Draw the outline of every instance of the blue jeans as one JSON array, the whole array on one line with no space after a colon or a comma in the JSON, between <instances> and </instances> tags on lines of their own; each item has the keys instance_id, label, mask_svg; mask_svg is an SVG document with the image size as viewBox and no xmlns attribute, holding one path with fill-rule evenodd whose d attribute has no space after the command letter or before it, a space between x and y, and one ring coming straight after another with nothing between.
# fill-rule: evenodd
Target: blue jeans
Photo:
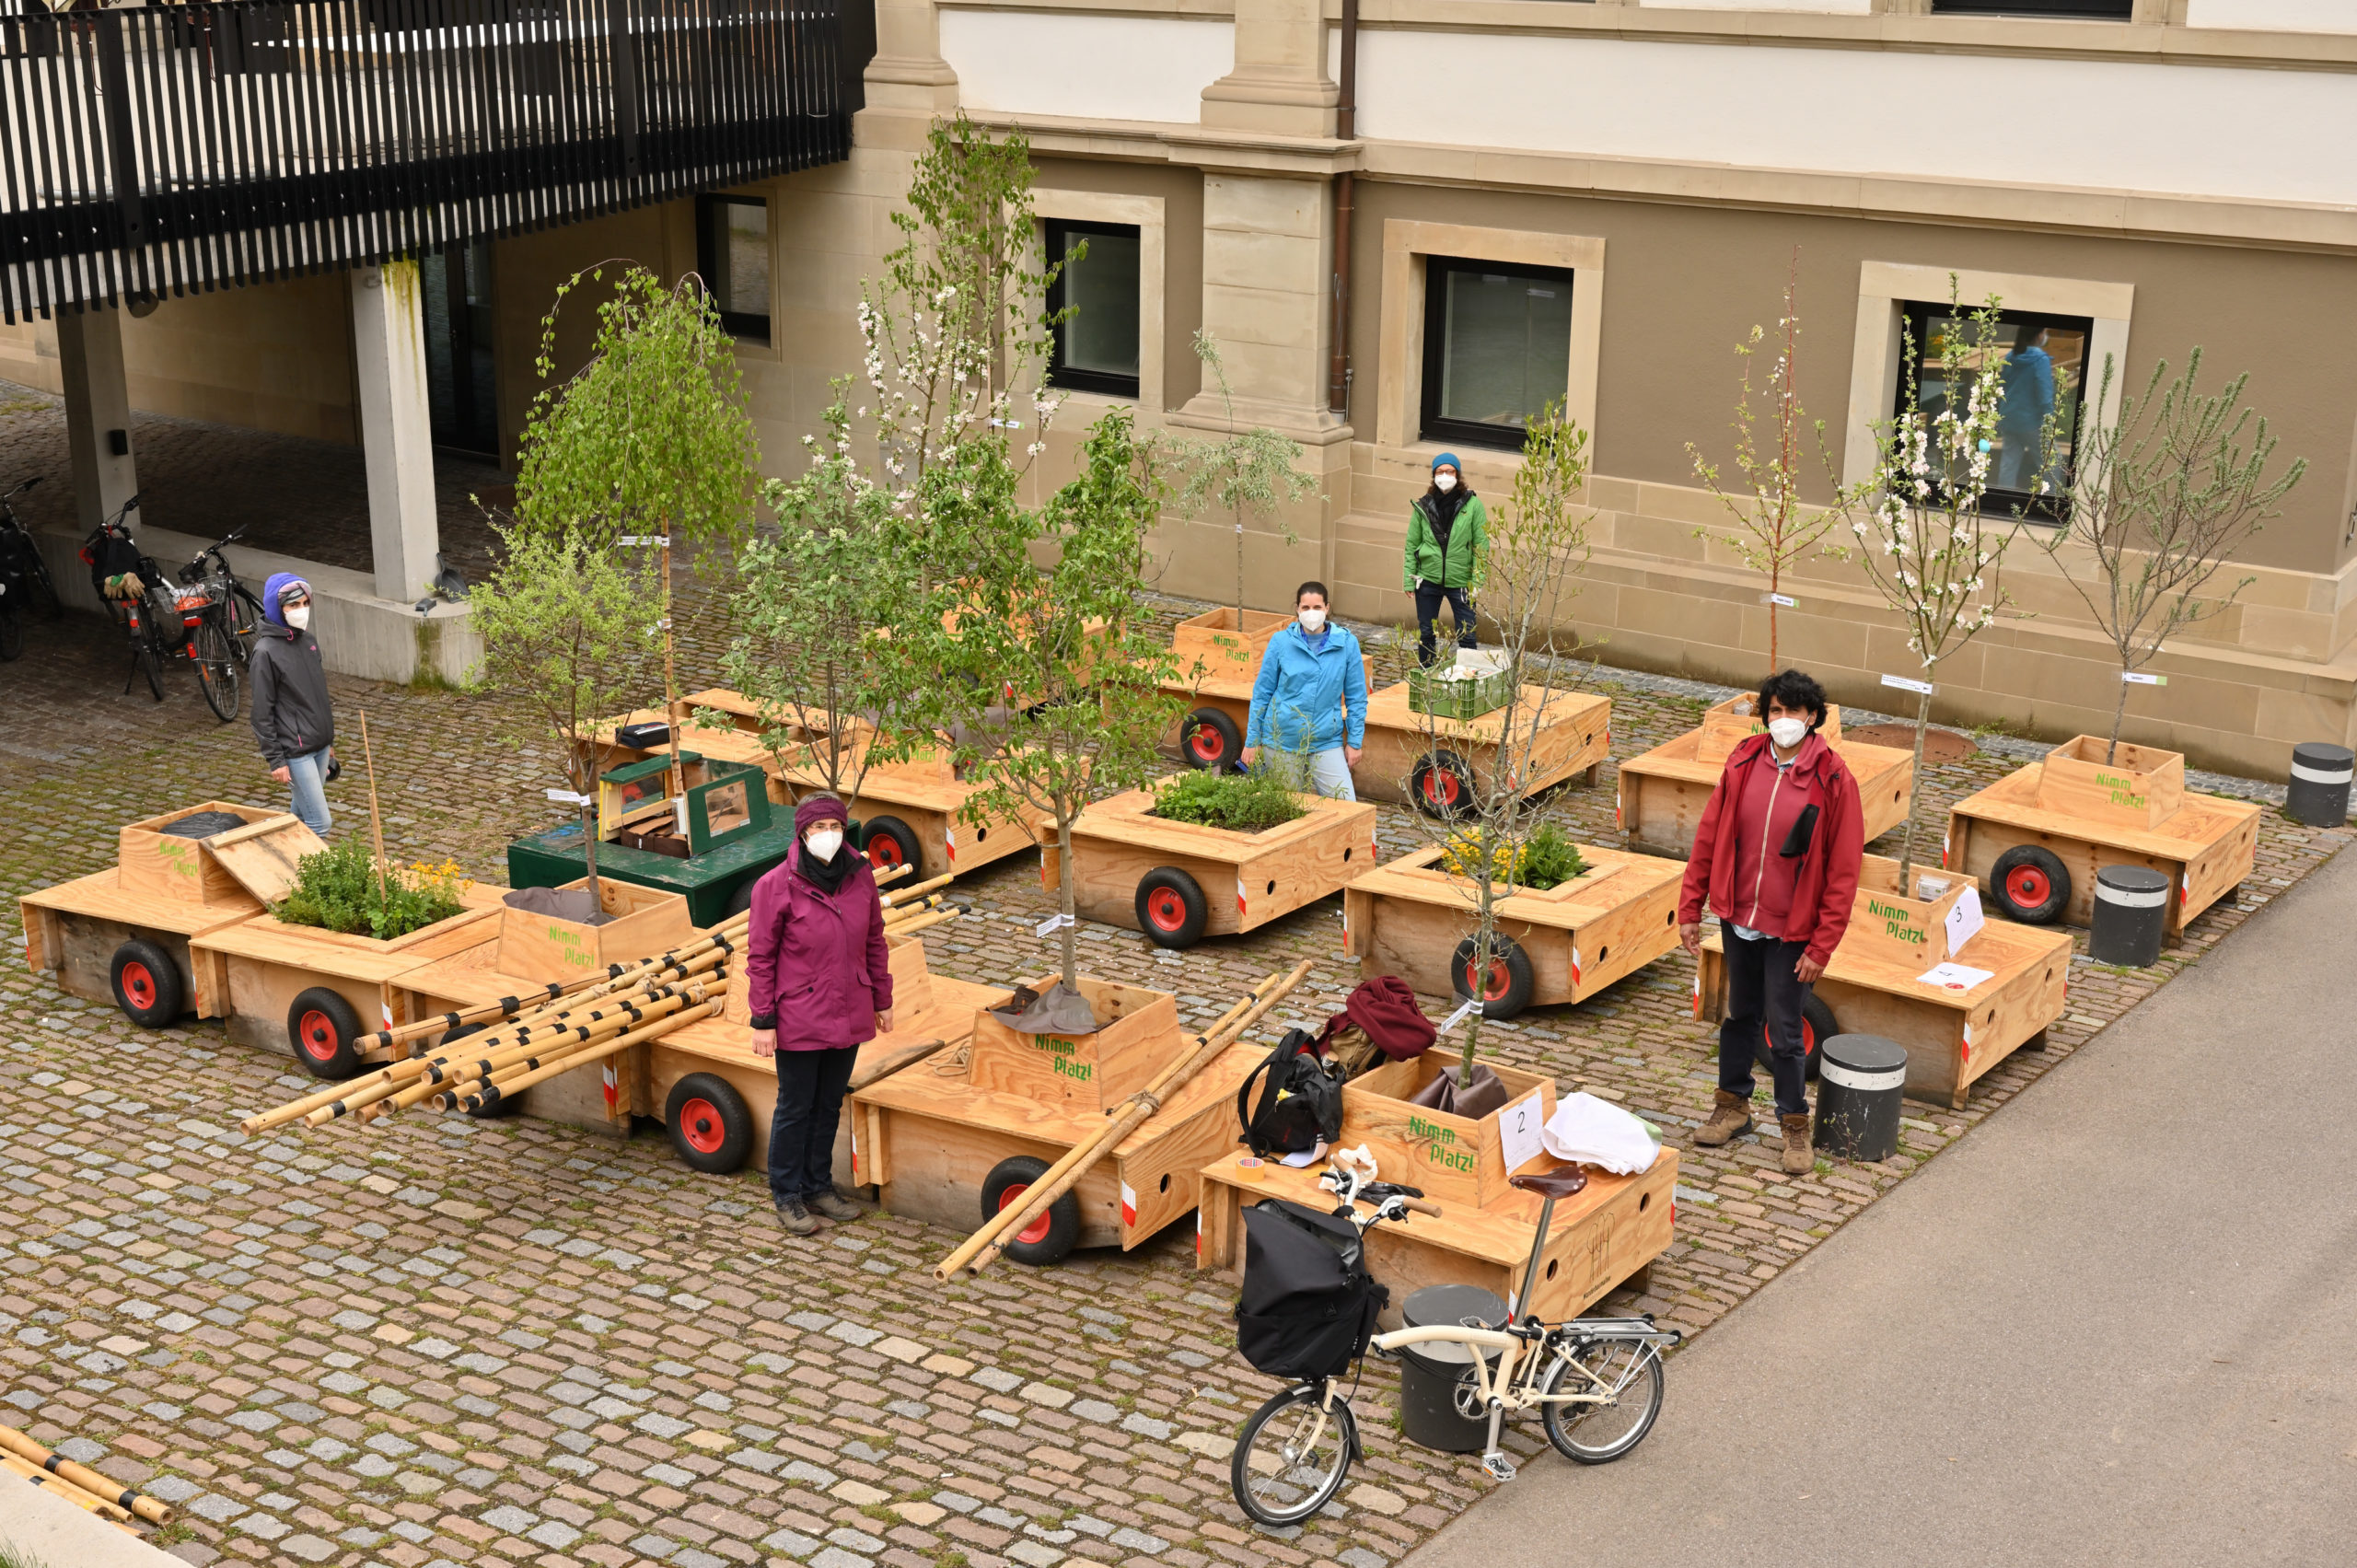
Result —
<instances>
[{"instance_id":1,"label":"blue jeans","mask_svg":"<svg viewBox=\"0 0 2357 1568\"><path fill-rule=\"evenodd\" d=\"M767 1177L773 1202L820 1196L832 1191L833 1150L843 1100L858 1051L857 1046L815 1051L779 1050L774 1059L778 1086L771 1132Z\"/></svg>"},{"instance_id":2,"label":"blue jeans","mask_svg":"<svg viewBox=\"0 0 2357 1568\"><path fill-rule=\"evenodd\" d=\"M332 819L324 793L324 776L331 761L331 748L289 758L287 765L293 796L292 808L295 816L323 839L331 828Z\"/></svg>"}]
</instances>

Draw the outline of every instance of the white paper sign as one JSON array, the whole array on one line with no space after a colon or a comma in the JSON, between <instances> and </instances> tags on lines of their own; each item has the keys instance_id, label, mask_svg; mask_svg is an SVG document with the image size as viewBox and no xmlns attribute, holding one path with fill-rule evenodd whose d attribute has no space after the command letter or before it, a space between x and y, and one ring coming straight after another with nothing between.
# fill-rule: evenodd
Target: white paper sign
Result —
<instances>
[{"instance_id":1,"label":"white paper sign","mask_svg":"<svg viewBox=\"0 0 2357 1568\"><path fill-rule=\"evenodd\" d=\"M1521 1100L1506 1106L1499 1114L1499 1125L1505 1171L1510 1174L1544 1152L1541 1135L1545 1118L1540 1094L1535 1090Z\"/></svg>"},{"instance_id":2,"label":"white paper sign","mask_svg":"<svg viewBox=\"0 0 2357 1568\"><path fill-rule=\"evenodd\" d=\"M1786 608L1797 608L1796 598L1780 593L1770 592L1761 594L1761 602L1772 604Z\"/></svg>"},{"instance_id":3,"label":"white paper sign","mask_svg":"<svg viewBox=\"0 0 2357 1568\"><path fill-rule=\"evenodd\" d=\"M668 548L669 543L668 537L664 535L644 536L626 535L619 538L617 541L618 545L624 548L644 547Z\"/></svg>"},{"instance_id":4,"label":"white paper sign","mask_svg":"<svg viewBox=\"0 0 2357 1568\"><path fill-rule=\"evenodd\" d=\"M569 791L552 788L545 790L546 797L553 802L580 806L596 805L595 796Z\"/></svg>"},{"instance_id":5,"label":"white paper sign","mask_svg":"<svg viewBox=\"0 0 2357 1568\"><path fill-rule=\"evenodd\" d=\"M2166 686L2168 678L2137 671L2122 671L2120 678L2124 683L2155 686Z\"/></svg>"},{"instance_id":6,"label":"white paper sign","mask_svg":"<svg viewBox=\"0 0 2357 1568\"><path fill-rule=\"evenodd\" d=\"M1436 1035L1446 1035L1469 1016L1480 1004L1477 1001L1469 999L1445 1019L1436 1028Z\"/></svg>"},{"instance_id":7,"label":"white paper sign","mask_svg":"<svg viewBox=\"0 0 2357 1568\"><path fill-rule=\"evenodd\" d=\"M1951 962L1944 962L1917 978L1921 982L1956 991L1968 991L1992 977L1992 971L1987 971Z\"/></svg>"},{"instance_id":8,"label":"white paper sign","mask_svg":"<svg viewBox=\"0 0 2357 1568\"><path fill-rule=\"evenodd\" d=\"M1042 938L1047 937L1067 924L1076 924L1076 916L1060 913L1039 923L1035 928L1035 935Z\"/></svg>"},{"instance_id":9,"label":"white paper sign","mask_svg":"<svg viewBox=\"0 0 2357 1568\"><path fill-rule=\"evenodd\" d=\"M1976 888L1967 886L1945 918L1948 951L1952 955L1960 953L1985 923Z\"/></svg>"},{"instance_id":10,"label":"white paper sign","mask_svg":"<svg viewBox=\"0 0 2357 1568\"><path fill-rule=\"evenodd\" d=\"M1903 690L1925 695L1934 694L1935 688L1933 683L1898 676L1885 674L1880 679L1880 683L1885 687Z\"/></svg>"}]
</instances>

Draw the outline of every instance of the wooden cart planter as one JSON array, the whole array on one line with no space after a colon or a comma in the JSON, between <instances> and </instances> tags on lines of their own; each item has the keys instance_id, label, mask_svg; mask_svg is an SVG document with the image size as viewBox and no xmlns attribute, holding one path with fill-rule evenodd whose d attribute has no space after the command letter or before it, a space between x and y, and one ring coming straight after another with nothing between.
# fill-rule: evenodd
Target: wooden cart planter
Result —
<instances>
[{"instance_id":1,"label":"wooden cart planter","mask_svg":"<svg viewBox=\"0 0 2357 1568\"><path fill-rule=\"evenodd\" d=\"M1497 902L1498 928L1509 944L1485 969L1473 961L1470 930L1477 916L1473 884L1439 867L1446 847L1434 844L1360 875L1344 892L1345 950L1360 959L1363 976L1397 975L1424 995L1481 996L1488 1018L1510 1018L1527 1006L1576 1003L1595 994L1677 947L1676 908L1682 874L1678 866L1655 857L1581 845L1588 871L1549 890L1513 892Z\"/></svg>"},{"instance_id":2,"label":"wooden cart planter","mask_svg":"<svg viewBox=\"0 0 2357 1568\"><path fill-rule=\"evenodd\" d=\"M1504 710L1468 721L1436 717L1411 711L1407 681L1371 693L1364 752L1353 778L1362 798L1418 807L1433 816L1453 817L1466 811L1474 794L1492 788L1504 720ZM1525 733L1532 713L1542 713L1543 724L1517 787L1524 796L1533 796L1582 773L1592 785L1609 750L1610 701L1606 696L1524 686L1515 710L1517 728Z\"/></svg>"},{"instance_id":3,"label":"wooden cart planter","mask_svg":"<svg viewBox=\"0 0 2357 1568\"><path fill-rule=\"evenodd\" d=\"M1701 726L1620 764L1616 819L1630 846L1681 859L1689 855L1704 808L1735 747L1761 728L1754 719L1734 710L1752 698L1737 696L1707 710ZM1820 732L1856 777L1860 792L1864 840L1869 842L1904 821L1911 806L1912 752L1840 738L1840 708L1831 705Z\"/></svg>"},{"instance_id":4,"label":"wooden cart planter","mask_svg":"<svg viewBox=\"0 0 2357 1568\"><path fill-rule=\"evenodd\" d=\"M2228 899L2254 868L2259 805L2185 792L2182 754L2121 743L2116 762L2105 764L2103 738L2081 736L1952 807L1943 860L1988 885L1991 902L2014 919L2029 923L2090 924L2097 871L2107 865L2148 866L2170 879L2166 931L2173 935L2220 899Z\"/></svg>"},{"instance_id":5,"label":"wooden cart planter","mask_svg":"<svg viewBox=\"0 0 2357 1568\"><path fill-rule=\"evenodd\" d=\"M1439 1074L1443 1051L1379 1067L1345 1086L1341 1147L1365 1146L1376 1161L1377 1178L1422 1189L1444 1214L1376 1227L1367 1235L1369 1267L1392 1294L1382 1325L1395 1328L1407 1294L1433 1283L1473 1283L1514 1303L1531 1249L1542 1200L1506 1185L1515 1169L1551 1170L1562 1163L1538 1148L1536 1132L1556 1109L1552 1078L1491 1063L1512 1097L1504 1108L1475 1120L1408 1104L1408 1098ZM1672 1240L1677 1152L1665 1148L1646 1172L1622 1178L1591 1169L1587 1189L1557 1205L1547 1241L1537 1300L1514 1306L1550 1319L1573 1316L1646 1269ZM1334 1199L1316 1185L1317 1171L1265 1163L1255 1172L1230 1155L1204 1167L1198 1267L1238 1276L1242 1266L1240 1210L1265 1197L1283 1197L1330 1209ZM1509 1144L1531 1151L1510 1167Z\"/></svg>"},{"instance_id":6,"label":"wooden cart planter","mask_svg":"<svg viewBox=\"0 0 2357 1568\"><path fill-rule=\"evenodd\" d=\"M1184 949L1206 935L1245 933L1341 889L1352 876L1375 860L1376 806L1297 794L1305 816L1260 832L1245 833L1152 816L1156 796L1150 791L1129 791L1090 806L1075 819L1072 830L1076 908L1086 918L1141 931L1160 947ZM1051 889L1061 884L1061 849L1050 842L1041 847L1042 883Z\"/></svg>"},{"instance_id":7,"label":"wooden cart planter","mask_svg":"<svg viewBox=\"0 0 2357 1568\"><path fill-rule=\"evenodd\" d=\"M1230 664L1198 678L1189 678L1182 668L1181 678L1163 684L1161 690L1187 699L1189 706L1166 741L1189 765L1211 771L1228 771L1237 764L1249 729L1249 712L1258 669L1238 671ZM1372 656L1361 656L1368 689L1373 687Z\"/></svg>"},{"instance_id":8,"label":"wooden cart planter","mask_svg":"<svg viewBox=\"0 0 2357 1568\"><path fill-rule=\"evenodd\" d=\"M1867 854L1849 928L1814 987L1815 1018L1806 1033L1813 1075L1818 1040L1843 1032L1879 1035L1901 1045L1910 1056L1905 1092L1911 1098L1963 1108L1970 1085L2019 1048L2042 1049L2046 1030L2065 1008L2073 944L2067 934L1990 920L1958 950L1950 952L1946 921L1972 879L1918 866L1918 878L1930 876L1949 885L1935 900L1899 895L1895 860ZM1722 932L1706 936L1693 993L1696 1017L1716 1023L1724 1016L1726 981ZM1967 989L1920 978L1949 959L1991 976Z\"/></svg>"},{"instance_id":9,"label":"wooden cart planter","mask_svg":"<svg viewBox=\"0 0 2357 1568\"><path fill-rule=\"evenodd\" d=\"M401 981L408 972L480 944L488 933L476 928L498 916L505 888L471 883L461 889L462 912L396 939L384 940L285 923L267 914L191 938L192 963L211 965L209 983L228 999L228 1034L242 1043L290 1053L310 1073L323 1079L343 1080L390 1057L383 1046L363 1051L355 1043L361 1035L415 1020Z\"/></svg>"},{"instance_id":10,"label":"wooden cart planter","mask_svg":"<svg viewBox=\"0 0 2357 1568\"><path fill-rule=\"evenodd\" d=\"M1020 1193L1186 1048L1170 994L1083 978L1079 986L1103 1025L1096 1035L1074 1039L1021 1034L980 1013L964 1059L940 1055L853 1092L858 1181L876 1187L886 1209L965 1232ZM1236 1141L1235 1093L1266 1050L1241 1040L1199 1074L1094 1167L1007 1249L1019 1262L1051 1263L1074 1247L1136 1246L1197 1205L1200 1170ZM1030 983L1040 991L1054 982L1048 976Z\"/></svg>"},{"instance_id":11,"label":"wooden cart planter","mask_svg":"<svg viewBox=\"0 0 2357 1568\"><path fill-rule=\"evenodd\" d=\"M114 1004L143 1027L161 1028L191 1010L201 1018L225 1016L229 1003L210 966L192 962L189 940L263 914L268 900L284 897L298 859L326 847L309 829L289 814L250 806L210 801L131 824L119 831L117 864L109 869L19 897L29 968L50 974L71 994ZM168 834L166 827L206 811L240 817L245 825L200 840Z\"/></svg>"}]
</instances>

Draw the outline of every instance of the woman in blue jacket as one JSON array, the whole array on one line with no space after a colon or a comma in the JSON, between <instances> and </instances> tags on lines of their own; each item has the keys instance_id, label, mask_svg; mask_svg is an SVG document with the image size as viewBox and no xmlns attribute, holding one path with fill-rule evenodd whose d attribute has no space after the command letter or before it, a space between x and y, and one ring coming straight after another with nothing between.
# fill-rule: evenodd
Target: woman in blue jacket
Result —
<instances>
[{"instance_id":1,"label":"woman in blue jacket","mask_svg":"<svg viewBox=\"0 0 2357 1568\"><path fill-rule=\"evenodd\" d=\"M1338 799L1356 800L1351 772L1362 755L1366 716L1365 674L1361 647L1352 632L1329 622L1326 585L1311 580L1296 590L1296 620L1271 638L1255 682L1240 761L1250 769L1263 745L1273 749L1272 764L1290 773L1289 786Z\"/></svg>"}]
</instances>

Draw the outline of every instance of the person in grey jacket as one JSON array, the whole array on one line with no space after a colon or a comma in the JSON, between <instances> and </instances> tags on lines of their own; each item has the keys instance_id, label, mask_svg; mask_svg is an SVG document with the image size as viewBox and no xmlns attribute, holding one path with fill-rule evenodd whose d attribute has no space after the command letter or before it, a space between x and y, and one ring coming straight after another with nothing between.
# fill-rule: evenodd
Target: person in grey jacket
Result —
<instances>
[{"instance_id":1,"label":"person in grey jacket","mask_svg":"<svg viewBox=\"0 0 2357 1568\"><path fill-rule=\"evenodd\" d=\"M263 621L258 626L250 661L252 726L271 775L292 788L294 814L322 837L332 823L323 789L332 769L333 719L318 639L309 630L311 591L308 583L294 574L277 573L267 580L262 596Z\"/></svg>"}]
</instances>

